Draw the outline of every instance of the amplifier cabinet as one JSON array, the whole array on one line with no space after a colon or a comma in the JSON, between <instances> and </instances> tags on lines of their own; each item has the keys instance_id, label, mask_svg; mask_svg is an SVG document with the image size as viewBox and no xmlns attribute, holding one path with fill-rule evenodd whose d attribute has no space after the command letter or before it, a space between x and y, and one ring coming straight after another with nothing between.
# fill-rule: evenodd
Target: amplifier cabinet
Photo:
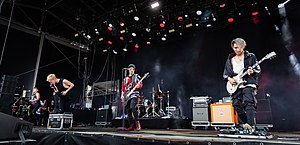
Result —
<instances>
[{"instance_id":1,"label":"amplifier cabinet","mask_svg":"<svg viewBox=\"0 0 300 145\"><path fill-rule=\"evenodd\" d=\"M110 125L112 120L112 109L107 109L99 108L97 111L97 113L95 125L102 125L107 126L105 125Z\"/></svg>"},{"instance_id":2,"label":"amplifier cabinet","mask_svg":"<svg viewBox=\"0 0 300 145\"><path fill-rule=\"evenodd\" d=\"M210 105L211 115L211 126L229 127L234 126L238 123L238 116L236 112L234 110L232 103L222 103L218 104L212 104Z\"/></svg>"},{"instance_id":3,"label":"amplifier cabinet","mask_svg":"<svg viewBox=\"0 0 300 145\"><path fill-rule=\"evenodd\" d=\"M208 107L205 107L201 108L193 108L193 117L192 126L210 126L210 114L209 109Z\"/></svg>"}]
</instances>

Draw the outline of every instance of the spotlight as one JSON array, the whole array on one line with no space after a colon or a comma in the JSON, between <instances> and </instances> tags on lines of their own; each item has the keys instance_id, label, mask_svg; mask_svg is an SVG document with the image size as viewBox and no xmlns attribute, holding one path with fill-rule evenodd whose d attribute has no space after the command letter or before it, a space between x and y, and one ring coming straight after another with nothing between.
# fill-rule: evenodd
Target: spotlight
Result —
<instances>
[{"instance_id":1,"label":"spotlight","mask_svg":"<svg viewBox=\"0 0 300 145\"><path fill-rule=\"evenodd\" d=\"M197 23L194 25L197 27L200 25Z\"/></svg>"},{"instance_id":2,"label":"spotlight","mask_svg":"<svg viewBox=\"0 0 300 145\"><path fill-rule=\"evenodd\" d=\"M202 11L198 10L197 12L196 10L196 13L198 16L202 14Z\"/></svg>"},{"instance_id":3,"label":"spotlight","mask_svg":"<svg viewBox=\"0 0 300 145\"><path fill-rule=\"evenodd\" d=\"M96 33L98 30L96 27L95 29Z\"/></svg>"},{"instance_id":4,"label":"spotlight","mask_svg":"<svg viewBox=\"0 0 300 145\"><path fill-rule=\"evenodd\" d=\"M99 41L103 41L104 39L105 38L101 37L100 36Z\"/></svg>"},{"instance_id":5,"label":"spotlight","mask_svg":"<svg viewBox=\"0 0 300 145\"><path fill-rule=\"evenodd\" d=\"M135 44L134 48L137 49L139 48L139 45L137 44Z\"/></svg>"},{"instance_id":6,"label":"spotlight","mask_svg":"<svg viewBox=\"0 0 300 145\"><path fill-rule=\"evenodd\" d=\"M160 23L160 27L163 28L165 27L165 24L164 23Z\"/></svg>"},{"instance_id":7,"label":"spotlight","mask_svg":"<svg viewBox=\"0 0 300 145\"><path fill-rule=\"evenodd\" d=\"M166 41L166 37L162 37L161 39L162 41Z\"/></svg>"},{"instance_id":8,"label":"spotlight","mask_svg":"<svg viewBox=\"0 0 300 145\"><path fill-rule=\"evenodd\" d=\"M136 33L133 32L132 35L134 38L136 35Z\"/></svg>"},{"instance_id":9,"label":"spotlight","mask_svg":"<svg viewBox=\"0 0 300 145\"><path fill-rule=\"evenodd\" d=\"M113 53L116 54L117 54L117 51L113 50Z\"/></svg>"},{"instance_id":10,"label":"spotlight","mask_svg":"<svg viewBox=\"0 0 300 145\"><path fill-rule=\"evenodd\" d=\"M155 2L151 4L151 8L153 9L158 7L159 5L159 3L157 2Z\"/></svg>"},{"instance_id":11,"label":"spotlight","mask_svg":"<svg viewBox=\"0 0 300 145\"><path fill-rule=\"evenodd\" d=\"M74 37L78 37L79 35L80 34L76 33L75 32Z\"/></svg>"},{"instance_id":12,"label":"spotlight","mask_svg":"<svg viewBox=\"0 0 300 145\"><path fill-rule=\"evenodd\" d=\"M146 32L150 32L152 30L150 28L146 28Z\"/></svg>"},{"instance_id":13,"label":"spotlight","mask_svg":"<svg viewBox=\"0 0 300 145\"><path fill-rule=\"evenodd\" d=\"M260 13L257 11L253 11L252 14L252 16L256 16Z\"/></svg>"},{"instance_id":14,"label":"spotlight","mask_svg":"<svg viewBox=\"0 0 300 145\"><path fill-rule=\"evenodd\" d=\"M178 16L178 19L177 17L178 21L182 21L183 20L182 16Z\"/></svg>"},{"instance_id":15,"label":"spotlight","mask_svg":"<svg viewBox=\"0 0 300 145\"><path fill-rule=\"evenodd\" d=\"M230 17L229 19L228 17L228 22L231 23L234 21L234 18Z\"/></svg>"},{"instance_id":16,"label":"spotlight","mask_svg":"<svg viewBox=\"0 0 300 145\"><path fill-rule=\"evenodd\" d=\"M113 25L111 24L107 25L110 27L113 27Z\"/></svg>"},{"instance_id":17,"label":"spotlight","mask_svg":"<svg viewBox=\"0 0 300 145\"><path fill-rule=\"evenodd\" d=\"M111 31L114 29L112 27L108 27L108 30Z\"/></svg>"},{"instance_id":18,"label":"spotlight","mask_svg":"<svg viewBox=\"0 0 300 145\"><path fill-rule=\"evenodd\" d=\"M111 41L106 42L110 45L114 44L111 42L113 41Z\"/></svg>"},{"instance_id":19,"label":"spotlight","mask_svg":"<svg viewBox=\"0 0 300 145\"><path fill-rule=\"evenodd\" d=\"M185 17L186 18L189 16L186 14Z\"/></svg>"},{"instance_id":20,"label":"spotlight","mask_svg":"<svg viewBox=\"0 0 300 145\"><path fill-rule=\"evenodd\" d=\"M120 36L120 40L124 40L124 37L122 36Z\"/></svg>"},{"instance_id":21,"label":"spotlight","mask_svg":"<svg viewBox=\"0 0 300 145\"><path fill-rule=\"evenodd\" d=\"M219 6L220 8L224 8L225 7L225 3L221 3Z\"/></svg>"},{"instance_id":22,"label":"spotlight","mask_svg":"<svg viewBox=\"0 0 300 145\"><path fill-rule=\"evenodd\" d=\"M98 31L94 32L98 35L99 35L99 32Z\"/></svg>"},{"instance_id":23,"label":"spotlight","mask_svg":"<svg viewBox=\"0 0 300 145\"><path fill-rule=\"evenodd\" d=\"M149 41L147 41L146 44L149 45L152 43Z\"/></svg>"},{"instance_id":24,"label":"spotlight","mask_svg":"<svg viewBox=\"0 0 300 145\"><path fill-rule=\"evenodd\" d=\"M129 51L125 48L123 48L123 51L125 52Z\"/></svg>"},{"instance_id":25,"label":"spotlight","mask_svg":"<svg viewBox=\"0 0 300 145\"><path fill-rule=\"evenodd\" d=\"M126 32L125 30L121 30L120 33L122 34Z\"/></svg>"},{"instance_id":26,"label":"spotlight","mask_svg":"<svg viewBox=\"0 0 300 145\"><path fill-rule=\"evenodd\" d=\"M120 22L120 26L122 26L123 28L124 24L123 22L122 22Z\"/></svg>"},{"instance_id":27,"label":"spotlight","mask_svg":"<svg viewBox=\"0 0 300 145\"><path fill-rule=\"evenodd\" d=\"M91 37L90 35L87 35L87 36L88 41Z\"/></svg>"},{"instance_id":28,"label":"spotlight","mask_svg":"<svg viewBox=\"0 0 300 145\"><path fill-rule=\"evenodd\" d=\"M139 17L137 16L135 16L134 19L135 21L139 21Z\"/></svg>"},{"instance_id":29,"label":"spotlight","mask_svg":"<svg viewBox=\"0 0 300 145\"><path fill-rule=\"evenodd\" d=\"M187 23L186 28L192 27L194 25L191 23L189 24L188 25Z\"/></svg>"},{"instance_id":30,"label":"spotlight","mask_svg":"<svg viewBox=\"0 0 300 145\"><path fill-rule=\"evenodd\" d=\"M208 28L212 26L211 24L207 24L206 27L208 27Z\"/></svg>"},{"instance_id":31,"label":"spotlight","mask_svg":"<svg viewBox=\"0 0 300 145\"><path fill-rule=\"evenodd\" d=\"M170 28L169 33L171 33L175 32L175 29L171 29Z\"/></svg>"}]
</instances>

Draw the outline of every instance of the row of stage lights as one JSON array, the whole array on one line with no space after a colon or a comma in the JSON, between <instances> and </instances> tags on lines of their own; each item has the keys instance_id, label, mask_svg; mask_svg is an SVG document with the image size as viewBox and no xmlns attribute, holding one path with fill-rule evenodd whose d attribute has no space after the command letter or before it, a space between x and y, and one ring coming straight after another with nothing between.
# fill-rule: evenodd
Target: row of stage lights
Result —
<instances>
[{"instance_id":1,"label":"row of stage lights","mask_svg":"<svg viewBox=\"0 0 300 145\"><path fill-rule=\"evenodd\" d=\"M190 15L194 15L198 18L196 23L192 16L188 16L191 14L186 14L178 16L177 17L176 21L180 23L180 21L182 25L177 26L178 28L179 29L171 28L167 29L167 20L165 20L162 15L162 19L158 24L160 29L156 33L155 31L155 35L160 37L161 41L166 41L169 34L177 32L179 35L183 35L183 29L189 28L192 27L199 27L201 24L202 26L201 21L205 22L203 26L208 28L212 27L213 23L217 21L217 18L213 12L209 10L201 11L203 10L195 10L194 14ZM107 29L107 30L99 28L94 28L94 32L98 41L103 43L103 42L107 44L108 45L113 45L114 43L111 39L101 36L101 31L108 31L112 33L115 31L120 35L118 36L120 41L126 41L125 39L125 35L130 35L131 39L129 42L134 44L134 51L137 52L140 47L139 43L135 43L131 40L135 38L138 37L138 33L133 30L127 30L125 22L121 21L117 24L107 23L107 21L105 22ZM253 16L253 20L256 19L256 21L253 21L256 25L259 13L258 10L253 10L251 14ZM160 6L160 2L155 2L150 5L152 9L156 9ZM86 33L82 32L82 36L88 40L92 39L92 36ZM232 24L235 20L233 16L231 16L227 18L227 22ZM139 15L135 15L134 14L133 19L137 24L140 20L140 17L137 16ZM150 45L153 38L149 37L144 43L147 45ZM151 30L151 27L147 27L143 29L145 30L144 31L150 34ZM221 3L219 6L220 8L224 8L226 7L226 3ZM79 33L75 33L75 37L79 36ZM124 51L128 51L126 47L122 50ZM112 51L116 54L118 52L115 50ZM107 52L107 49L104 49L103 52ZM192 20L187 22L186 21L187 19ZM168 23L173 23L173 27L175 22L170 22ZM257 3L252 4L256 6ZM267 7L264 8L268 11ZM237 14L241 16L241 13ZM115 25L120 25L118 26Z\"/></svg>"}]
</instances>

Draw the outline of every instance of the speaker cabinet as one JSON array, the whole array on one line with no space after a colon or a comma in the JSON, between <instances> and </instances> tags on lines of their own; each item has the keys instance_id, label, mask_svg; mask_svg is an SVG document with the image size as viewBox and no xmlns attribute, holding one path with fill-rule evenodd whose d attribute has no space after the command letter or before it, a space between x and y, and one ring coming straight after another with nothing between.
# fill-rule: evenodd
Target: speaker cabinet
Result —
<instances>
[{"instance_id":1,"label":"speaker cabinet","mask_svg":"<svg viewBox=\"0 0 300 145\"><path fill-rule=\"evenodd\" d=\"M238 116L236 112L234 110L232 103L223 103L219 104L212 104L210 105L211 113L211 126L225 126L223 127L230 126L235 126L238 122Z\"/></svg>"},{"instance_id":2,"label":"speaker cabinet","mask_svg":"<svg viewBox=\"0 0 300 145\"><path fill-rule=\"evenodd\" d=\"M29 122L21 120L12 116L5 114L0 112L0 140L12 139L16 139L19 138L19 131L23 131L21 132L26 135L26 134L30 134L32 130L33 124Z\"/></svg>"},{"instance_id":3,"label":"speaker cabinet","mask_svg":"<svg viewBox=\"0 0 300 145\"><path fill-rule=\"evenodd\" d=\"M103 126L107 125L110 125L112 120L112 110L110 109L103 109L99 108L97 111L96 121L95 124L98 125L105 125Z\"/></svg>"}]
</instances>

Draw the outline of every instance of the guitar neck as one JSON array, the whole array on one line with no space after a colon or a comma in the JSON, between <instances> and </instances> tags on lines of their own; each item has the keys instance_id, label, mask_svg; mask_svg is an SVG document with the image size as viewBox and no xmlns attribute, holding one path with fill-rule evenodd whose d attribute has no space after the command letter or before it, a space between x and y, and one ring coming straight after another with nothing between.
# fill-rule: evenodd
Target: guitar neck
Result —
<instances>
[{"instance_id":1,"label":"guitar neck","mask_svg":"<svg viewBox=\"0 0 300 145\"><path fill-rule=\"evenodd\" d=\"M256 63L255 64L251 66L251 68L255 68L266 59L262 59ZM242 78L247 75L247 71L246 71L241 74L243 75L240 75L240 78ZM245 67L244 69L246 69Z\"/></svg>"}]
</instances>

